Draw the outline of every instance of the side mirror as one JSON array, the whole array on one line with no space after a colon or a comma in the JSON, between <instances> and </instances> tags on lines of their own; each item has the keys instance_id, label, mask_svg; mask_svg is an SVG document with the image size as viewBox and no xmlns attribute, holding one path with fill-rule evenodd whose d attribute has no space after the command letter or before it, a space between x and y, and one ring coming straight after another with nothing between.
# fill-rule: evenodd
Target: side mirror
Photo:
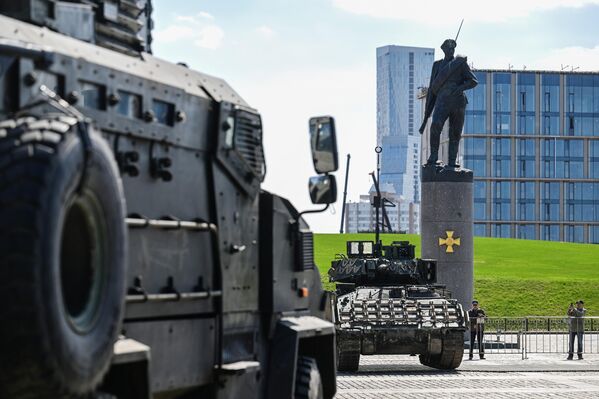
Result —
<instances>
[{"instance_id":1,"label":"side mirror","mask_svg":"<svg viewBox=\"0 0 599 399\"><path fill-rule=\"evenodd\" d=\"M334 118L329 116L323 116L310 118L309 124L310 128L310 140L314 167L317 173L329 173L338 170L338 158Z\"/></svg>"},{"instance_id":2,"label":"side mirror","mask_svg":"<svg viewBox=\"0 0 599 399\"><path fill-rule=\"evenodd\" d=\"M311 199L313 204L326 204L335 203L337 195L336 181L334 175L322 175L309 178L309 190Z\"/></svg>"}]
</instances>

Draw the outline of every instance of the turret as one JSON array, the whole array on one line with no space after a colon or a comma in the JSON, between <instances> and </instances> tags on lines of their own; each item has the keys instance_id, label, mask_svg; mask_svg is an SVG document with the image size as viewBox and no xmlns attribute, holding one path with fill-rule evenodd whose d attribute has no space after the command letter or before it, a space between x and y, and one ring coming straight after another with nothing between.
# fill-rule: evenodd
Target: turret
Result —
<instances>
[{"instance_id":1,"label":"turret","mask_svg":"<svg viewBox=\"0 0 599 399\"><path fill-rule=\"evenodd\" d=\"M151 36L152 24L151 15L152 9L151 0L80 0L64 1L42 0L2 0L0 4L0 13L26 22L45 27L69 36L130 55L138 55L142 52L151 53Z\"/></svg>"},{"instance_id":2,"label":"turret","mask_svg":"<svg viewBox=\"0 0 599 399\"><path fill-rule=\"evenodd\" d=\"M329 273L330 282L354 284L358 286L408 285L415 284L432 284L436 282L436 261L428 259L415 259L415 246L406 241L395 241L390 245L382 247L382 254L378 253L376 244L372 241L347 241L347 255L339 255L337 259L333 261Z\"/></svg>"}]
</instances>

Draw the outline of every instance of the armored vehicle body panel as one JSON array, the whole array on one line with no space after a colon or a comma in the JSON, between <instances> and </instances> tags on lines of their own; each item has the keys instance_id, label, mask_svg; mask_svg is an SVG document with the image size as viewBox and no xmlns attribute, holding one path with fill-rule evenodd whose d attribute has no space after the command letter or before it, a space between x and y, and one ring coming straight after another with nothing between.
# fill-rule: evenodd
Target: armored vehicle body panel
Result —
<instances>
[{"instance_id":1,"label":"armored vehicle body panel","mask_svg":"<svg viewBox=\"0 0 599 399\"><path fill-rule=\"evenodd\" d=\"M3 262L0 268L0 296L6 305L0 312L0 324L17 328L0 330L0 397L21 398L89 397L92 393L118 399L210 397L331 397L335 394L334 325L322 319L326 301L312 253L312 234L298 211L285 199L260 189L266 170L263 150L261 117L225 81L135 50L146 49L144 40L134 43L126 37L107 46L106 22L106 6L131 7L149 2L81 1L95 22L89 43L64 35L69 31L46 22L57 16L51 12L78 2L21 1L23 16L11 1L0 4L0 11L39 26L0 15L0 195ZM319 130L330 118L319 118Z\"/></svg>"}]
</instances>

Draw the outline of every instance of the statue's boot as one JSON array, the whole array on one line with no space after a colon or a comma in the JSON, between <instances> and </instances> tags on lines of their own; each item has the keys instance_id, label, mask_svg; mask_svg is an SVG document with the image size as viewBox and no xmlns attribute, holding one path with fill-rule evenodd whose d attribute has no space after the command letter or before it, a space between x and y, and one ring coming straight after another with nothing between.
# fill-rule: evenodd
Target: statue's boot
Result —
<instances>
[{"instance_id":1,"label":"statue's boot","mask_svg":"<svg viewBox=\"0 0 599 399\"><path fill-rule=\"evenodd\" d=\"M448 156L448 166L454 168L458 168L462 165L457 164L457 158L459 146L459 139L458 141L452 140L449 141Z\"/></svg>"},{"instance_id":2,"label":"statue's boot","mask_svg":"<svg viewBox=\"0 0 599 399\"><path fill-rule=\"evenodd\" d=\"M426 165L436 165L436 164L438 160L438 148L436 149L432 148L434 149L431 149L431 153L426 163Z\"/></svg>"}]
</instances>

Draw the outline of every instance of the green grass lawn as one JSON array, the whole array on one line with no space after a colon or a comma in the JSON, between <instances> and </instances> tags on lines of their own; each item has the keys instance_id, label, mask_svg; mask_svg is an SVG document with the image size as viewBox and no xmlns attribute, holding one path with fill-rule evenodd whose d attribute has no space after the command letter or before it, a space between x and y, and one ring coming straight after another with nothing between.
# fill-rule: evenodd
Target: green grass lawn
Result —
<instances>
[{"instance_id":1,"label":"green grass lawn","mask_svg":"<svg viewBox=\"0 0 599 399\"><path fill-rule=\"evenodd\" d=\"M564 314L569 303L583 298L589 315L599 315L599 245L566 243L531 240L503 239L475 237L474 244L474 286L475 296L490 316L524 316L528 315L557 316ZM374 240L374 234L315 234L315 259L327 289L334 289L334 285L328 282L327 274L331 261L337 253L345 253L345 240ZM382 235L383 244L396 240L407 240L416 245L417 256L420 255L420 237L416 235L395 235L386 234Z\"/></svg>"}]
</instances>

